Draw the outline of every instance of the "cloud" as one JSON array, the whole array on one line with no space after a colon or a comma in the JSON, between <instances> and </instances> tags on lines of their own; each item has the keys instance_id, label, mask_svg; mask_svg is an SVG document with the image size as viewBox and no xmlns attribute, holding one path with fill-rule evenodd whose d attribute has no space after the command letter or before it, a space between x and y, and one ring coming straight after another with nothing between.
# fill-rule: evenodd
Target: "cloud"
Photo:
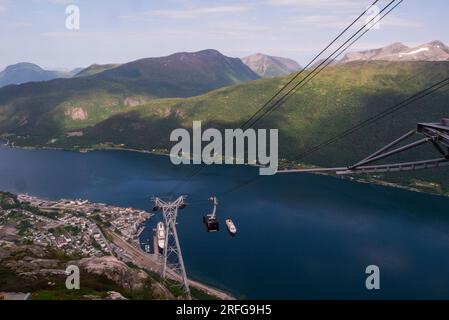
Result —
<instances>
[{"instance_id":1,"label":"cloud","mask_svg":"<svg viewBox=\"0 0 449 320\"><path fill-rule=\"evenodd\" d=\"M272 6L283 6L300 7L317 8L321 9L326 8L346 8L360 6L360 1L354 0L321 0L319 1L315 0L267 0L265 3Z\"/></svg>"},{"instance_id":2,"label":"cloud","mask_svg":"<svg viewBox=\"0 0 449 320\"><path fill-rule=\"evenodd\" d=\"M49 0L51 3L59 5L66 5L73 4L77 2L76 0Z\"/></svg>"},{"instance_id":3,"label":"cloud","mask_svg":"<svg viewBox=\"0 0 449 320\"><path fill-rule=\"evenodd\" d=\"M14 29L27 28L32 27L32 23L24 21L17 21L19 22L15 22L11 24L11 28Z\"/></svg>"},{"instance_id":4,"label":"cloud","mask_svg":"<svg viewBox=\"0 0 449 320\"><path fill-rule=\"evenodd\" d=\"M288 25L291 27L297 27L317 29L324 29L329 28L340 29L344 28L348 26L352 19L352 18L347 16L341 15L305 15L292 18L288 19ZM417 28L422 26L422 24L418 22L402 18L396 17L389 15L379 22L380 29L383 27L410 28ZM362 18L359 22L354 25L354 28L359 28L366 24L369 20L371 19L367 17L366 19Z\"/></svg>"},{"instance_id":5,"label":"cloud","mask_svg":"<svg viewBox=\"0 0 449 320\"><path fill-rule=\"evenodd\" d=\"M341 16L325 15L310 15L308 16L302 16L295 19L289 19L289 24L292 25L309 28L339 28L349 25L343 18L343 22Z\"/></svg>"},{"instance_id":6,"label":"cloud","mask_svg":"<svg viewBox=\"0 0 449 320\"><path fill-rule=\"evenodd\" d=\"M56 5L63 5L65 6L70 4L74 4L78 3L78 0L34 0L32 1L38 4L41 3L41 4L46 3Z\"/></svg>"},{"instance_id":7,"label":"cloud","mask_svg":"<svg viewBox=\"0 0 449 320\"><path fill-rule=\"evenodd\" d=\"M384 26L396 27L413 28L418 28L423 26L423 24L419 22L406 19L397 17L389 16L385 17L380 23Z\"/></svg>"},{"instance_id":8,"label":"cloud","mask_svg":"<svg viewBox=\"0 0 449 320\"><path fill-rule=\"evenodd\" d=\"M92 36L96 36L97 39L101 39L101 37L107 36L111 37L115 34L113 33L105 33L85 32L81 32L61 31L58 31L54 32L44 32L39 35L46 37L59 38L76 38L87 39L87 38Z\"/></svg>"},{"instance_id":9,"label":"cloud","mask_svg":"<svg viewBox=\"0 0 449 320\"><path fill-rule=\"evenodd\" d=\"M0 14L7 11L8 10L9 0L0 0Z\"/></svg>"},{"instance_id":10,"label":"cloud","mask_svg":"<svg viewBox=\"0 0 449 320\"><path fill-rule=\"evenodd\" d=\"M242 12L247 11L251 8L247 5L230 5L228 6L222 6L202 7L190 9L180 10L158 10L150 11L145 13L146 16L155 17L159 17L175 19L184 19L195 18L202 15L217 14L224 14Z\"/></svg>"}]
</instances>

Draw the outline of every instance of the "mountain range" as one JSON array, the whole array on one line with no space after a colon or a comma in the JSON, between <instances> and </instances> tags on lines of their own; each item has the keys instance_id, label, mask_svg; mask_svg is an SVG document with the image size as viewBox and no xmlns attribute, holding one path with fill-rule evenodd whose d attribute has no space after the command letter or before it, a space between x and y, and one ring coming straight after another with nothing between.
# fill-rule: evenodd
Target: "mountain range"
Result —
<instances>
[{"instance_id":1,"label":"mountain range","mask_svg":"<svg viewBox=\"0 0 449 320\"><path fill-rule=\"evenodd\" d=\"M190 128L193 120L202 120L205 126L213 126L220 129L237 127L247 119L289 79L285 77L261 78L239 59L226 57L213 49L198 52L174 54L166 57L142 59L121 65L105 67L95 66L90 69L93 73L89 75L5 87L0 89L0 134L16 145L78 149L117 146L143 150L168 149L171 145L169 138L171 130L181 127ZM330 66L304 88L291 97L281 108L259 123L259 127L280 128L280 157L294 163L309 148L374 115L442 79L449 77L449 61L418 61L386 60L374 58L408 52L424 59L436 59L427 55L423 57L420 53L434 50L406 49L405 46L397 45L375 50L351 61ZM342 140L300 161L310 164L324 166L339 166L353 163L416 126L416 122L437 121L448 116L448 90L437 93L408 107L398 116L393 115ZM377 175L378 179L387 180L409 186L423 185L422 181L432 182L432 191L449 194L449 175L436 169L408 174ZM433 155L432 150L422 149L412 156ZM442 45L432 42L436 48L444 51Z\"/></svg>"},{"instance_id":2,"label":"mountain range","mask_svg":"<svg viewBox=\"0 0 449 320\"><path fill-rule=\"evenodd\" d=\"M416 47L409 47L399 42L380 48L348 53L340 60L334 60L331 65L356 61L449 61L449 47L440 41L433 41ZM53 70L46 70L35 64L23 62L14 65L10 65L0 72L0 87L12 84L21 84L29 82L47 81L57 78L65 78L90 76L123 66L119 64L94 64L86 68L78 68L69 71ZM272 56L260 53L257 53L241 58L241 61L260 77L273 77L284 76L300 70L301 66L295 61L288 58ZM134 62L135 65L139 63L145 64L154 61L157 63L164 63L163 60L170 58L168 57L142 59ZM189 64L194 65L195 61L187 59L181 63L189 66ZM172 55L175 59L184 53L179 53ZM309 68L313 68L323 60L319 60ZM216 50L203 50L202 53L208 52L210 54ZM248 79L251 80L257 79L251 74ZM131 66L128 62L124 68L128 68ZM156 59L161 59L157 62Z\"/></svg>"},{"instance_id":3,"label":"mountain range","mask_svg":"<svg viewBox=\"0 0 449 320\"><path fill-rule=\"evenodd\" d=\"M143 59L123 64L110 69L103 67L104 71L90 75L81 76L65 79L55 79L43 82L31 82L16 86L0 87L0 121L10 130L27 128L39 133L41 124L47 124L48 133L57 128L49 124L58 118L63 126L77 126L80 122L84 125L89 125L106 118L127 107L141 105L152 99L196 96L221 87L233 85L261 78L238 59L227 57L215 50L204 50L199 52L187 53L178 53L164 57ZM92 68L85 71L92 73Z\"/></svg>"},{"instance_id":4,"label":"mountain range","mask_svg":"<svg viewBox=\"0 0 449 320\"><path fill-rule=\"evenodd\" d=\"M288 75L301 69L301 66L295 61L291 59L266 55L261 53L258 53L253 55L247 56L241 59L244 63L260 76L263 77L275 77Z\"/></svg>"}]
</instances>

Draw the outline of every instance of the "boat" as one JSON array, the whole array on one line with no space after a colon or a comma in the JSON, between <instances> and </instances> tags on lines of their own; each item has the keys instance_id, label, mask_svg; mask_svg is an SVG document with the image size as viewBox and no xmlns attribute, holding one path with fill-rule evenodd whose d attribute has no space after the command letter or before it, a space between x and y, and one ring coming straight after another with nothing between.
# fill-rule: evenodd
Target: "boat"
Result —
<instances>
[{"instance_id":1,"label":"boat","mask_svg":"<svg viewBox=\"0 0 449 320\"><path fill-rule=\"evenodd\" d=\"M237 227L236 229L235 225L231 219L226 219L226 225L228 229L228 230L231 234L235 235L237 231Z\"/></svg>"},{"instance_id":2,"label":"boat","mask_svg":"<svg viewBox=\"0 0 449 320\"><path fill-rule=\"evenodd\" d=\"M146 253L150 253L150 240L148 239L147 238L146 242L143 242L140 244L144 246L144 250Z\"/></svg>"},{"instance_id":3,"label":"boat","mask_svg":"<svg viewBox=\"0 0 449 320\"><path fill-rule=\"evenodd\" d=\"M165 246L165 228L163 222L158 222L156 231L157 233L157 235L158 245L161 250L163 250Z\"/></svg>"}]
</instances>

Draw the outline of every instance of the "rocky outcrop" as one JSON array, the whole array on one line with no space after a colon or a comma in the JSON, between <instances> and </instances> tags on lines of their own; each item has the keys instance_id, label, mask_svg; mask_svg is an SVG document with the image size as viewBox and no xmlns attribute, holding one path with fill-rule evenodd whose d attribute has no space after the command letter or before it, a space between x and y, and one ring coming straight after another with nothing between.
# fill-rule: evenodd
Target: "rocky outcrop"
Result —
<instances>
[{"instance_id":1,"label":"rocky outcrop","mask_svg":"<svg viewBox=\"0 0 449 320\"><path fill-rule=\"evenodd\" d=\"M69 264L77 265L82 269L91 274L100 276L103 275L123 288L134 291L143 289L144 282L148 277L146 273L140 270L132 269L122 262L111 256L100 257L84 258L80 260L70 262Z\"/></svg>"},{"instance_id":2,"label":"rocky outcrop","mask_svg":"<svg viewBox=\"0 0 449 320\"><path fill-rule=\"evenodd\" d=\"M127 300L121 293L113 291L109 291L108 294L108 296L104 299L107 300Z\"/></svg>"},{"instance_id":3,"label":"rocky outcrop","mask_svg":"<svg viewBox=\"0 0 449 320\"><path fill-rule=\"evenodd\" d=\"M124 100L124 105L127 106L133 107L141 105L145 102L144 101L142 98L136 97L126 97Z\"/></svg>"},{"instance_id":4,"label":"rocky outcrop","mask_svg":"<svg viewBox=\"0 0 449 320\"><path fill-rule=\"evenodd\" d=\"M76 120L80 121L85 120L88 118L88 113L83 108L77 107L73 107L68 109L64 112L66 116L71 118L72 120Z\"/></svg>"}]
</instances>

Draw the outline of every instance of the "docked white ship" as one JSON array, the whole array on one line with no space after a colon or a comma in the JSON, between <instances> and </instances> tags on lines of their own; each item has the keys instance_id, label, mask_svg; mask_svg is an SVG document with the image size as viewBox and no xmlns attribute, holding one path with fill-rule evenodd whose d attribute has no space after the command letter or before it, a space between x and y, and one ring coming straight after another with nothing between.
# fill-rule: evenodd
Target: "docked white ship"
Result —
<instances>
[{"instance_id":1,"label":"docked white ship","mask_svg":"<svg viewBox=\"0 0 449 320\"><path fill-rule=\"evenodd\" d=\"M230 233L234 235L235 233L236 235L237 229L234 224L232 220L231 219L227 219L226 221L226 225Z\"/></svg>"},{"instance_id":2,"label":"docked white ship","mask_svg":"<svg viewBox=\"0 0 449 320\"><path fill-rule=\"evenodd\" d=\"M158 245L161 250L164 250L165 244L165 228L163 222L158 222L157 227L157 235Z\"/></svg>"}]
</instances>

